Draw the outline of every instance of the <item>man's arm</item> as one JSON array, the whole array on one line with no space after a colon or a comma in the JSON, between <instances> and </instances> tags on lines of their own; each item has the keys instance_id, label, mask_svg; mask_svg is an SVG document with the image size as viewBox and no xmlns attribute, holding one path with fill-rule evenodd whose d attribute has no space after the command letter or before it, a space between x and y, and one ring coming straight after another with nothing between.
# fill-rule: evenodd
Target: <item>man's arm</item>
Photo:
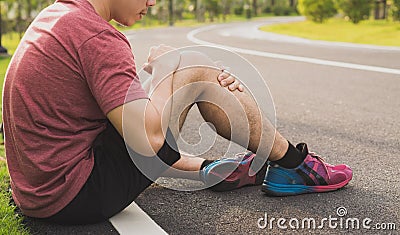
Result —
<instances>
[{"instance_id":1,"label":"man's arm","mask_svg":"<svg viewBox=\"0 0 400 235\"><path fill-rule=\"evenodd\" d=\"M171 82L161 82L165 77L175 71L179 64L180 59L180 55L178 51L171 51L171 48L162 48L162 50L157 50L157 48L152 48L150 54L148 67L153 76L150 87L149 99L141 99L130 102L116 108L107 114L108 118L131 148L136 152L145 156L155 156L164 144L165 140L164 136L168 126L170 117L171 107L166 107L168 98L172 95L172 86ZM170 52L160 60L155 60L158 56Z\"/></svg>"},{"instance_id":2,"label":"man's arm","mask_svg":"<svg viewBox=\"0 0 400 235\"><path fill-rule=\"evenodd\" d=\"M107 116L110 121L131 148L136 152L144 156L155 156L156 154L161 148L164 143L164 137L161 126L161 116L150 100L146 99L140 99L125 104L114 109L107 114ZM130 120L123 122L124 117Z\"/></svg>"}]
</instances>

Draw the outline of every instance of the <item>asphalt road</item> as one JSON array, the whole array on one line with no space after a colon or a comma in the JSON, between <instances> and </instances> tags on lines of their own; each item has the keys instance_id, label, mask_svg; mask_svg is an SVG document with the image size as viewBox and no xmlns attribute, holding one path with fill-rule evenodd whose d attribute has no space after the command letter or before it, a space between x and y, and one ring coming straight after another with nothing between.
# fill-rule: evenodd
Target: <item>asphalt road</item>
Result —
<instances>
[{"instance_id":1,"label":"asphalt road","mask_svg":"<svg viewBox=\"0 0 400 235\"><path fill-rule=\"evenodd\" d=\"M354 169L354 177L348 186L343 189L332 193L314 194L280 198L267 197L261 192L259 187L248 187L230 192L217 193L206 190L190 192L175 191L155 185L147 189L135 202L170 234L217 234L312 233L321 233L334 234L348 232L355 234L397 234L400 230L400 181L398 175L400 171L400 74L380 72L317 64L307 62L243 54L262 74L270 89L275 103L278 130L293 143L304 142L308 143L310 150L315 151L331 163L346 163ZM348 45L330 44L299 40L254 32L254 26L298 19L299 18L274 18L262 21L224 24L202 31L195 35L197 39L216 44L264 52L355 64L388 68L400 71L400 48L353 47ZM325 218L357 218L362 222L366 217L373 221L369 223L372 227L379 223L395 223L398 229L394 231L351 229L330 228L326 223L323 229L279 229L275 221L273 228L259 228L256 222L266 214L270 217L291 219L314 218L317 222ZM150 47L161 43L177 47L195 45L186 36L195 28L182 28L178 27L134 31L126 33L133 49L138 67L145 62ZM193 110L190 114L183 134L189 142L199 141L198 128L202 121L197 111ZM219 139L209 153L210 158L220 158L227 141ZM102 224L99 228L75 230L87 233L116 233L108 224ZM346 217L338 217L336 209L344 206L347 210Z\"/></svg>"}]
</instances>

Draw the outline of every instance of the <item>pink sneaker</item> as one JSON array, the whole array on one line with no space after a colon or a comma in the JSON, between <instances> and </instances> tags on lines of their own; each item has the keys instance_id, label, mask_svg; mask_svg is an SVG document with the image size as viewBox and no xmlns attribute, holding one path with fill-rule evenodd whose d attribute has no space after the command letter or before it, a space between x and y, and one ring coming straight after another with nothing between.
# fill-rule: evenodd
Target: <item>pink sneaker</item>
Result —
<instances>
[{"instance_id":1,"label":"pink sneaker","mask_svg":"<svg viewBox=\"0 0 400 235\"><path fill-rule=\"evenodd\" d=\"M216 191L228 191L246 186L255 185L261 185L264 179L265 174L267 166L266 163L261 170L256 174L252 176L249 176L250 166L256 154L250 152L245 153L241 153L237 154L235 159L231 159L225 158L217 160L212 163L208 165L200 172L200 176L202 180L211 190Z\"/></svg>"},{"instance_id":2,"label":"pink sneaker","mask_svg":"<svg viewBox=\"0 0 400 235\"><path fill-rule=\"evenodd\" d=\"M306 143L301 143L296 146L297 149L307 156L304 161L298 168L291 169L287 169L276 164L277 163L270 162L268 167L262 187L262 191L271 196L285 196L302 194L306 193L325 192L337 190L347 185L352 178L352 169L348 166L343 164L334 166L327 163L320 157L313 153L309 153Z\"/></svg>"}]
</instances>

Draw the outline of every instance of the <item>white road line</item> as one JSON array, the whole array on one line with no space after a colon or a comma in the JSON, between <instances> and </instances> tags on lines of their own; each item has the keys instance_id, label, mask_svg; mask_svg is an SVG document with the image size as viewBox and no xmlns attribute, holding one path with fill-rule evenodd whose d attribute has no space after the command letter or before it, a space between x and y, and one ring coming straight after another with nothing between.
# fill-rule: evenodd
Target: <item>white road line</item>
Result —
<instances>
[{"instance_id":1,"label":"white road line","mask_svg":"<svg viewBox=\"0 0 400 235\"><path fill-rule=\"evenodd\" d=\"M218 44L206 41L196 38L197 34L216 28L215 24L193 30L187 34L187 39L194 43L198 44L205 45L213 46L222 48L239 53L258 56L277 59L302 62L306 63L322 65L360 70L376 72L392 74L400 75L400 69L395 69L383 67L373 66L358 64L335 61L319 59L307 57L295 56L286 54L282 54L272 53L261 51L247 49L235 47Z\"/></svg>"},{"instance_id":2,"label":"white road line","mask_svg":"<svg viewBox=\"0 0 400 235\"><path fill-rule=\"evenodd\" d=\"M140 234L163 235L167 234L159 225L152 220L150 216L149 216L134 202L124 210L118 214L111 218L109 220L118 232L122 235L128 235L132 234L133 235Z\"/></svg>"}]
</instances>

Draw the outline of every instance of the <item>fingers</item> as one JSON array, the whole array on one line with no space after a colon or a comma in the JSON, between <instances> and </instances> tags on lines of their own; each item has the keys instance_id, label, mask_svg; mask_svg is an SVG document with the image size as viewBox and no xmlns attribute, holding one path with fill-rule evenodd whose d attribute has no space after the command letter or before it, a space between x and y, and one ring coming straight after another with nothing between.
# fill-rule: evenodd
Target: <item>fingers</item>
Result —
<instances>
[{"instance_id":1,"label":"fingers","mask_svg":"<svg viewBox=\"0 0 400 235\"><path fill-rule=\"evenodd\" d=\"M231 92L232 91L239 90L240 84L241 86L240 81L239 83L236 79L233 84L232 82L231 86L230 84L228 88Z\"/></svg>"},{"instance_id":2,"label":"fingers","mask_svg":"<svg viewBox=\"0 0 400 235\"><path fill-rule=\"evenodd\" d=\"M240 92L244 92L244 87L241 83L238 88L238 89Z\"/></svg>"},{"instance_id":3,"label":"fingers","mask_svg":"<svg viewBox=\"0 0 400 235\"><path fill-rule=\"evenodd\" d=\"M143 68L143 70L150 74L152 74L152 70L153 70L150 64L148 63L144 63Z\"/></svg>"},{"instance_id":4,"label":"fingers","mask_svg":"<svg viewBox=\"0 0 400 235\"><path fill-rule=\"evenodd\" d=\"M222 73L220 73L218 77L218 81L222 81L230 77L233 77L230 72L229 73L226 69L222 69Z\"/></svg>"},{"instance_id":5,"label":"fingers","mask_svg":"<svg viewBox=\"0 0 400 235\"><path fill-rule=\"evenodd\" d=\"M219 82L220 82L221 86L225 87L235 82L236 79L232 76L231 75L224 72L225 73L221 73L218 78Z\"/></svg>"},{"instance_id":6,"label":"fingers","mask_svg":"<svg viewBox=\"0 0 400 235\"><path fill-rule=\"evenodd\" d=\"M237 91L243 92L244 90L244 86L233 76L228 72L227 71L223 71L218 77L218 81L219 81L221 86L224 87L229 87L227 88L231 91L239 90Z\"/></svg>"}]
</instances>

